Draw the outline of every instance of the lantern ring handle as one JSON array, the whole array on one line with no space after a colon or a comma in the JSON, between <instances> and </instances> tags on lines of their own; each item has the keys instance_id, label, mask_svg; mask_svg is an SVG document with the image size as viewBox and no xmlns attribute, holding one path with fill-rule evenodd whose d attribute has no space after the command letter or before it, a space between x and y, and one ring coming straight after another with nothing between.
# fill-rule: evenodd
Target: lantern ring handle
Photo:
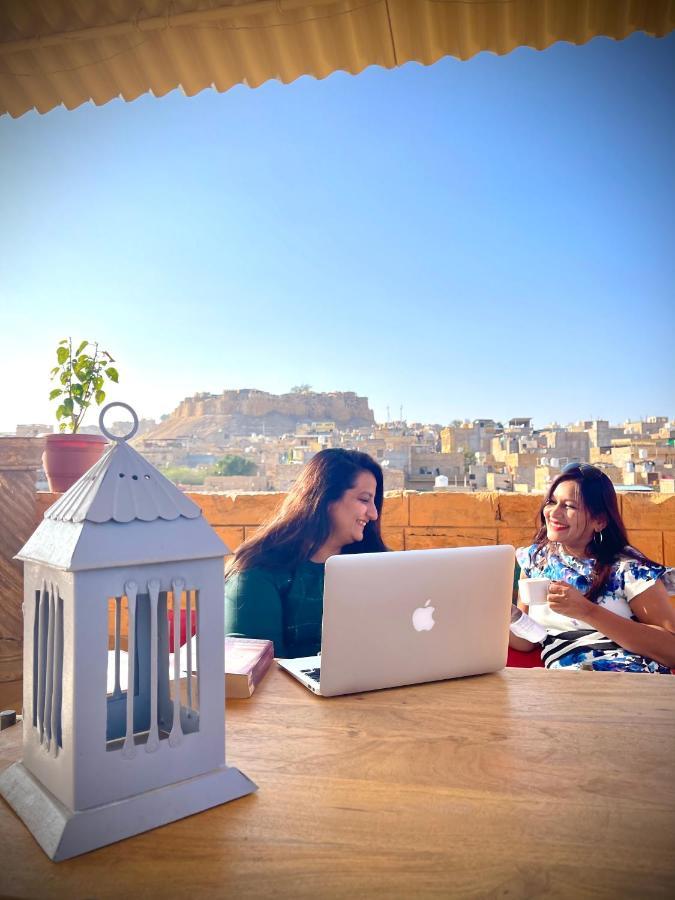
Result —
<instances>
[{"instance_id":1,"label":"lantern ring handle","mask_svg":"<svg viewBox=\"0 0 675 900\"><path fill-rule=\"evenodd\" d=\"M135 435L138 430L139 422L137 414L131 406L123 402L116 401L107 404L101 411L99 418L99 427L104 436L113 441L118 443L129 440ZM117 435L110 432L105 428L103 420L106 413L114 407L121 407L131 414L133 421L131 430L126 435Z\"/></svg>"}]
</instances>

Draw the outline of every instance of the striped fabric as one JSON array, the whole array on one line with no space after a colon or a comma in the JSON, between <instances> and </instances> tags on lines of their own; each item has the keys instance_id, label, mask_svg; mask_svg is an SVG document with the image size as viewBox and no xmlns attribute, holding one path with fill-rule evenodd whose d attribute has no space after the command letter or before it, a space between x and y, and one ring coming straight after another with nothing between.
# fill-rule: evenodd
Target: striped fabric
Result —
<instances>
[{"instance_id":1,"label":"striped fabric","mask_svg":"<svg viewBox=\"0 0 675 900\"><path fill-rule=\"evenodd\" d=\"M580 629L549 635L544 641L541 655L545 666L549 668L568 654L574 654L575 658L580 654L584 656L593 655L593 651L600 653L611 651L621 651L621 647L601 633L593 630Z\"/></svg>"}]
</instances>

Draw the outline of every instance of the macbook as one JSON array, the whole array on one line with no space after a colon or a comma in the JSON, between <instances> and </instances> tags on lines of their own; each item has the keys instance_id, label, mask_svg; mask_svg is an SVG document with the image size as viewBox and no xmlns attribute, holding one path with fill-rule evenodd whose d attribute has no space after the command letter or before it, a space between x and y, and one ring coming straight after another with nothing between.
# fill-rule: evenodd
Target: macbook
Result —
<instances>
[{"instance_id":1,"label":"macbook","mask_svg":"<svg viewBox=\"0 0 675 900\"><path fill-rule=\"evenodd\" d=\"M326 561L321 653L315 657L278 660L278 664L318 695L332 696L486 673L501 669L506 664L514 570L514 549L510 546L497 546L374 553L332 556Z\"/></svg>"}]
</instances>

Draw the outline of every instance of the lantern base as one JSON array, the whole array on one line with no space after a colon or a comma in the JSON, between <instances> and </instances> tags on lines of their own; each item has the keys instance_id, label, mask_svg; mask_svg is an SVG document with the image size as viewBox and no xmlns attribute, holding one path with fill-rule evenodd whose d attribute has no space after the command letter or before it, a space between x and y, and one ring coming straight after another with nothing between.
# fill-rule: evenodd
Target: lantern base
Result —
<instances>
[{"instance_id":1,"label":"lantern base","mask_svg":"<svg viewBox=\"0 0 675 900\"><path fill-rule=\"evenodd\" d=\"M55 797L20 763L16 763L0 775L0 794L21 818L49 858L55 861L67 859L249 794L257 790L257 786L236 768L224 766L201 775L117 801L79 811L71 810Z\"/></svg>"}]
</instances>

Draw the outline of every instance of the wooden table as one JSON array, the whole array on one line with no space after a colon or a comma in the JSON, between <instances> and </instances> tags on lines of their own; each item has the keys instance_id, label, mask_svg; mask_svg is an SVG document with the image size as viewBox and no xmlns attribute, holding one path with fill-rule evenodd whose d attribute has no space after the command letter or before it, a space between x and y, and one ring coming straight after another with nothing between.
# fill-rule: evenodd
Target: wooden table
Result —
<instances>
[{"instance_id":1,"label":"wooden table","mask_svg":"<svg viewBox=\"0 0 675 900\"><path fill-rule=\"evenodd\" d=\"M227 702L228 760L260 784L259 793L66 862L50 863L14 813L0 800L0 894L21 897L234 897L379 897L532 897L675 897L675 677L509 669L493 675L332 699L316 698L274 667L251 700ZM0 767L19 757L19 725L0 736Z\"/></svg>"}]
</instances>

